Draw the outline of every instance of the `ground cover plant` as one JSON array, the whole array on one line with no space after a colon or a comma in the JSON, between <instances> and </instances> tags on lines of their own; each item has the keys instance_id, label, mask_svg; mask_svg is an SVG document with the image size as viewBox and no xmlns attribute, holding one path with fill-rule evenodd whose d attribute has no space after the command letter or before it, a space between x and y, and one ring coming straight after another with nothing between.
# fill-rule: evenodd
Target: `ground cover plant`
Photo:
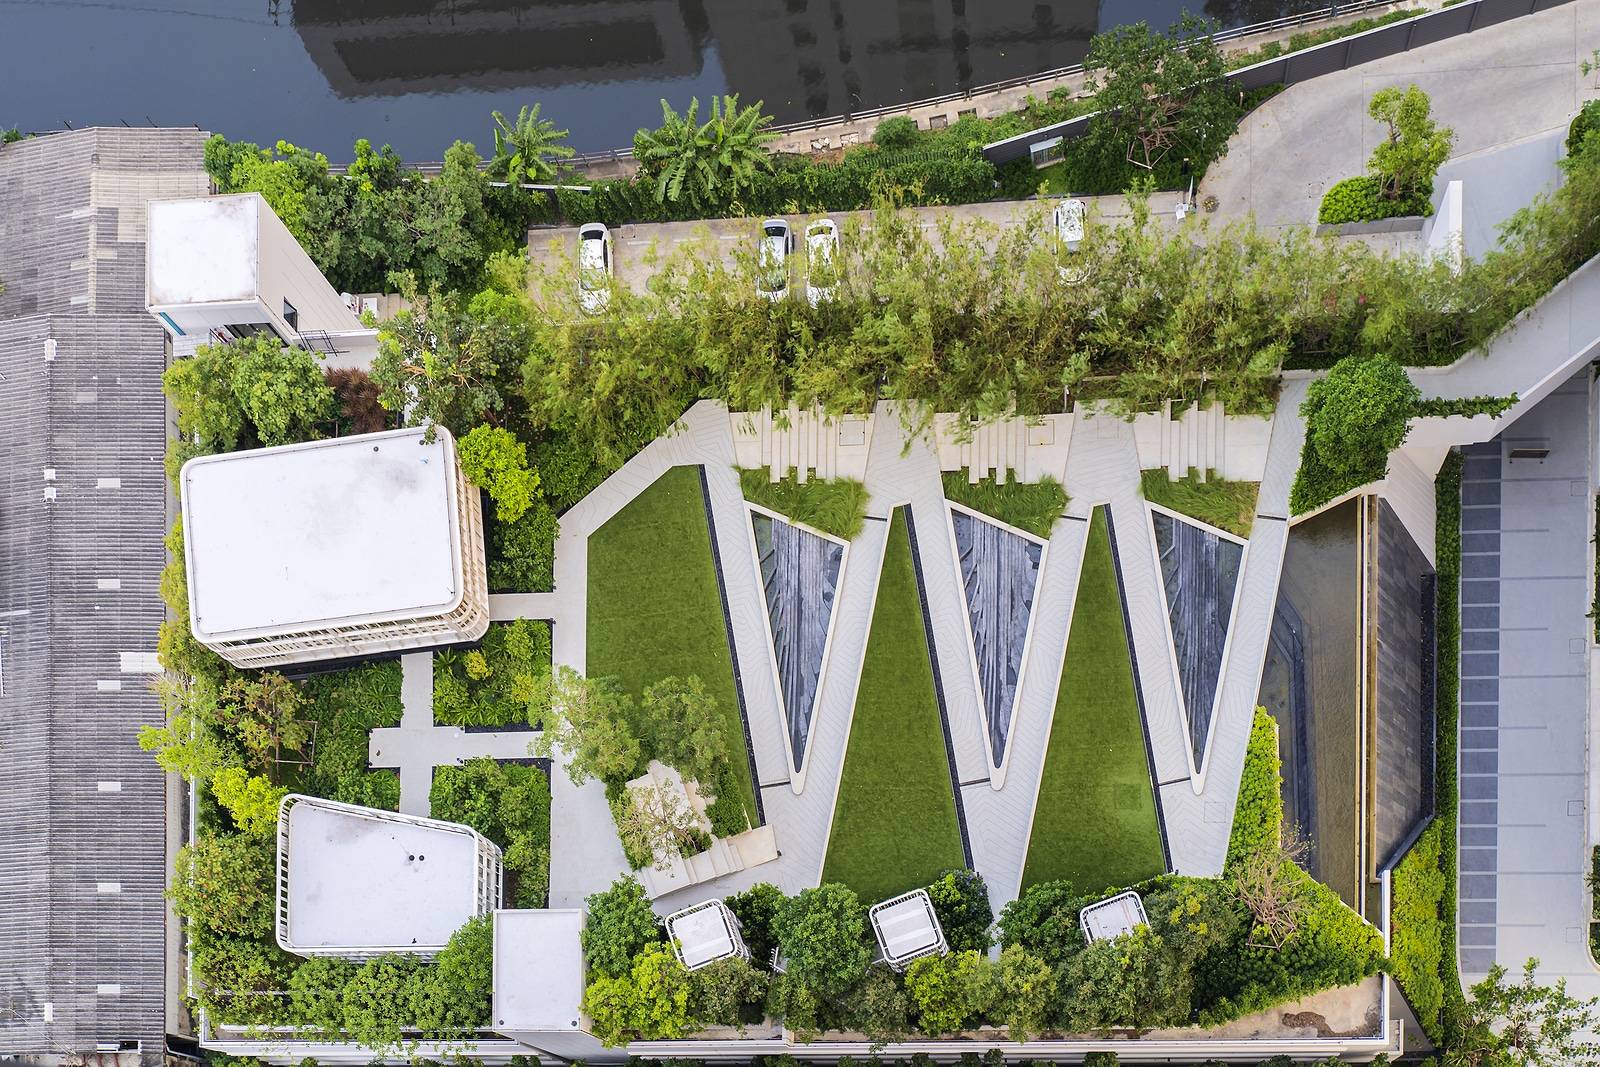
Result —
<instances>
[{"instance_id":1,"label":"ground cover plant","mask_svg":"<svg viewBox=\"0 0 1600 1067\"><path fill-rule=\"evenodd\" d=\"M1104 508L1096 508L1091 520L1022 878L1023 886L1066 879L1090 892L1133 884L1161 873L1166 868L1124 621L1122 602L1113 562Z\"/></svg>"},{"instance_id":2,"label":"ground cover plant","mask_svg":"<svg viewBox=\"0 0 1600 1067\"><path fill-rule=\"evenodd\" d=\"M1213 470L1203 482L1193 468L1180 479L1172 480L1165 468L1141 471L1141 489L1146 500L1244 538L1249 537L1255 514L1259 483L1220 479Z\"/></svg>"},{"instance_id":3,"label":"ground cover plant","mask_svg":"<svg viewBox=\"0 0 1600 1067\"><path fill-rule=\"evenodd\" d=\"M435 818L469 825L501 848L507 880L506 893L507 906L522 908L544 908L548 885L551 793L548 773L543 767L478 758L456 766L435 767L430 793L430 813Z\"/></svg>"},{"instance_id":4,"label":"ground cover plant","mask_svg":"<svg viewBox=\"0 0 1600 1067\"><path fill-rule=\"evenodd\" d=\"M1056 522L1065 512L1069 498L1059 481L1047 474L1034 483L1016 481L1014 474L1004 483L997 483L992 475L985 476L976 483L970 481L968 469L943 472L944 496L950 500L1044 539L1049 538Z\"/></svg>"},{"instance_id":5,"label":"ground cover plant","mask_svg":"<svg viewBox=\"0 0 1600 1067\"><path fill-rule=\"evenodd\" d=\"M868 498L864 483L848 478L823 479L811 478L801 484L792 471L774 483L767 468L746 468L739 471L742 491L746 499L779 514L845 540L853 540L860 532L865 520Z\"/></svg>"},{"instance_id":6,"label":"ground cover plant","mask_svg":"<svg viewBox=\"0 0 1600 1067\"><path fill-rule=\"evenodd\" d=\"M944 869L963 866L963 851L908 530L906 508L897 508L892 518L823 869L822 880L846 883L870 903L931 883Z\"/></svg>"},{"instance_id":7,"label":"ground cover plant","mask_svg":"<svg viewBox=\"0 0 1600 1067\"><path fill-rule=\"evenodd\" d=\"M442 650L433 655L433 717L435 724L474 727L503 727L537 718L539 709L529 707L537 702L542 681L550 675L552 650L549 622L520 619L507 622L492 623L476 648Z\"/></svg>"},{"instance_id":8,"label":"ground cover plant","mask_svg":"<svg viewBox=\"0 0 1600 1067\"><path fill-rule=\"evenodd\" d=\"M759 823L716 571L698 466L671 468L592 535L589 540L587 603L587 673L591 679L612 679L620 692L635 702L642 700L650 687L670 678L696 678L721 718L730 800L736 796L750 825Z\"/></svg>"}]
</instances>

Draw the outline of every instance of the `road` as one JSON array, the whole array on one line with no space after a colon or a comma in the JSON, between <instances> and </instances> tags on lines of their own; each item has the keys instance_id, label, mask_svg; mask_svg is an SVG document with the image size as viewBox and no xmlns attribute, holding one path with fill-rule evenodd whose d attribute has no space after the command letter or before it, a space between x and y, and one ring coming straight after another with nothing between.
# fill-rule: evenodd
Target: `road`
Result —
<instances>
[{"instance_id":1,"label":"road","mask_svg":"<svg viewBox=\"0 0 1600 1067\"><path fill-rule=\"evenodd\" d=\"M761 218L747 218L627 225L612 230L616 280L635 291L641 291L651 272L646 256L653 245L664 256L685 243L713 242L723 251L723 262L732 263L734 249L754 250ZM959 221L982 220L1002 228L1020 225L1043 208L1037 199L909 209L932 234L938 248L937 221L946 215ZM529 230L527 243L530 260L537 265L561 256L572 257L576 254L577 226L558 228L538 228ZM1130 217L1129 204L1123 195L1084 198L1089 206L1091 223L1115 224ZM869 219L871 211L784 215L798 239L809 222L826 217L839 222L842 230L849 219ZM1166 224L1176 226L1175 209L1181 198L1177 192L1164 192L1151 195L1151 210Z\"/></svg>"}]
</instances>

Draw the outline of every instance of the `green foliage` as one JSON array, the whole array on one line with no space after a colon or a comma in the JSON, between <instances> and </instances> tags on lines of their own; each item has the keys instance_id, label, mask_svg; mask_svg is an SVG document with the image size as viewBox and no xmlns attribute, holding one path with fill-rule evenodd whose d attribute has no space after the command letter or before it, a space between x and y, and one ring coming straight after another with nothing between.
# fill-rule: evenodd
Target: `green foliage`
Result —
<instances>
[{"instance_id":1,"label":"green foliage","mask_svg":"<svg viewBox=\"0 0 1600 1067\"><path fill-rule=\"evenodd\" d=\"M493 924L491 916L476 916L453 933L445 948L438 953L432 967L422 969L412 991L412 1003L407 1023L433 1036L468 1037L477 1029L491 1025L493 972Z\"/></svg>"},{"instance_id":2,"label":"green foliage","mask_svg":"<svg viewBox=\"0 0 1600 1067\"><path fill-rule=\"evenodd\" d=\"M532 507L539 483L538 474L528 467L526 446L506 429L479 424L460 439L459 454L463 472L473 484L487 491L496 504L496 519L503 523L514 523Z\"/></svg>"},{"instance_id":3,"label":"green foliage","mask_svg":"<svg viewBox=\"0 0 1600 1067\"><path fill-rule=\"evenodd\" d=\"M1014 944L1006 947L1000 956L997 977L998 988L996 1002L990 1013L994 1021L1005 1026L1011 1039L1020 1043L1028 1040L1046 1027L1056 996L1056 972L1040 957L1029 952L1020 945Z\"/></svg>"},{"instance_id":4,"label":"green foliage","mask_svg":"<svg viewBox=\"0 0 1600 1067\"><path fill-rule=\"evenodd\" d=\"M503 851L503 860L509 883L508 896L519 909L544 907L548 883L551 791L548 777L542 768L477 758L456 766L435 767L430 796L432 817L467 824L496 843Z\"/></svg>"},{"instance_id":5,"label":"green foliage","mask_svg":"<svg viewBox=\"0 0 1600 1067\"><path fill-rule=\"evenodd\" d=\"M1443 829L1437 820L1424 831L1394 871L1392 883L1390 969L1426 1033L1438 1034L1445 1003L1443 950L1445 944L1441 906L1445 898L1446 878L1441 855Z\"/></svg>"},{"instance_id":6,"label":"green foliage","mask_svg":"<svg viewBox=\"0 0 1600 1067\"><path fill-rule=\"evenodd\" d=\"M698 676L666 678L647 687L640 702L640 710L653 738L656 757L686 775L702 783L716 783L722 765L727 761L732 739L726 736L726 719L719 713L715 698L710 696Z\"/></svg>"},{"instance_id":7,"label":"green foliage","mask_svg":"<svg viewBox=\"0 0 1600 1067\"><path fill-rule=\"evenodd\" d=\"M1014 471L1006 483L997 483L992 475L986 475L975 483L971 482L968 470L946 471L942 477L946 498L1042 538L1049 538L1055 523L1065 512L1070 499L1059 481L1049 475L1042 475L1039 481L1030 483L1016 480Z\"/></svg>"},{"instance_id":8,"label":"green foliage","mask_svg":"<svg viewBox=\"0 0 1600 1067\"><path fill-rule=\"evenodd\" d=\"M872 956L866 942L866 910L853 890L835 883L826 883L805 889L778 908L772 927L787 961L787 978L821 996L839 996L862 979Z\"/></svg>"},{"instance_id":9,"label":"green foliage","mask_svg":"<svg viewBox=\"0 0 1600 1067\"><path fill-rule=\"evenodd\" d=\"M767 468L746 468L739 471L742 490L746 499L779 514L845 540L853 540L860 532L865 520L868 496L863 483L849 478L822 479L811 478L801 484L792 471L774 483Z\"/></svg>"},{"instance_id":10,"label":"green foliage","mask_svg":"<svg viewBox=\"0 0 1600 1067\"><path fill-rule=\"evenodd\" d=\"M306 699L303 714L316 728L312 765L296 768L284 783L294 791L346 802L397 811L400 791L395 772L368 769L369 733L374 728L398 726L402 713L400 695L401 669L396 660L311 676L298 684Z\"/></svg>"},{"instance_id":11,"label":"green foliage","mask_svg":"<svg viewBox=\"0 0 1600 1067\"><path fill-rule=\"evenodd\" d=\"M981 953L969 950L922 957L912 962L906 972L906 990L919 1016L922 1031L927 1034L953 1033L977 1025L994 1004L999 989L994 968Z\"/></svg>"},{"instance_id":12,"label":"green foliage","mask_svg":"<svg viewBox=\"0 0 1600 1067\"><path fill-rule=\"evenodd\" d=\"M664 934L639 882L629 875L616 880L609 889L586 898L588 918L582 934L582 944L589 971L599 976L620 979L628 975L633 959L648 947L664 941Z\"/></svg>"},{"instance_id":13,"label":"green foliage","mask_svg":"<svg viewBox=\"0 0 1600 1067\"><path fill-rule=\"evenodd\" d=\"M908 116L898 115L886 118L879 123L872 134L872 142L882 149L896 149L908 147L916 142L918 133L917 121Z\"/></svg>"},{"instance_id":14,"label":"green foliage","mask_svg":"<svg viewBox=\"0 0 1600 1067\"><path fill-rule=\"evenodd\" d=\"M228 813L234 824L244 835L267 836L275 830L279 804L286 792L283 788L275 786L266 776L253 776L243 767L224 767L210 777L209 787L216 800Z\"/></svg>"},{"instance_id":15,"label":"green foliage","mask_svg":"<svg viewBox=\"0 0 1600 1067\"><path fill-rule=\"evenodd\" d=\"M1514 394L1509 396L1478 396L1458 398L1428 398L1420 400L1415 406L1414 415L1421 417L1435 417L1487 415L1497 417L1504 413L1517 403L1518 397Z\"/></svg>"},{"instance_id":16,"label":"green foliage","mask_svg":"<svg viewBox=\"0 0 1600 1067\"><path fill-rule=\"evenodd\" d=\"M1205 481L1200 481L1198 471L1192 468L1180 479L1172 480L1165 468L1141 471L1141 487L1145 499L1179 513L1193 517L1243 538L1249 538L1254 519L1259 483L1255 482L1224 480L1211 471Z\"/></svg>"},{"instance_id":17,"label":"green foliage","mask_svg":"<svg viewBox=\"0 0 1600 1067\"><path fill-rule=\"evenodd\" d=\"M770 976L742 958L733 957L713 962L690 973L690 1015L702 1024L739 1027L742 1031L745 1023L755 1021L752 1017L765 1002Z\"/></svg>"},{"instance_id":18,"label":"green foliage","mask_svg":"<svg viewBox=\"0 0 1600 1067\"><path fill-rule=\"evenodd\" d=\"M337 957L318 956L308 958L295 969L288 983L290 998L289 1014L298 1025L311 1028L319 1038L336 1038L344 1024L343 992L357 971L357 965Z\"/></svg>"},{"instance_id":19,"label":"green foliage","mask_svg":"<svg viewBox=\"0 0 1600 1067\"><path fill-rule=\"evenodd\" d=\"M951 949L958 952L967 950L986 952L993 941L990 931L993 921L987 886L981 875L974 871L963 869L952 869L944 872L926 887L931 903Z\"/></svg>"},{"instance_id":20,"label":"green foliage","mask_svg":"<svg viewBox=\"0 0 1600 1067\"><path fill-rule=\"evenodd\" d=\"M1176 953L1149 926L1140 926L1129 934L1095 941L1071 958L1059 972L1064 1027L1077 1033L1129 1026L1152 1027L1183 1024L1189 1021L1192 980Z\"/></svg>"},{"instance_id":21,"label":"green foliage","mask_svg":"<svg viewBox=\"0 0 1600 1067\"><path fill-rule=\"evenodd\" d=\"M653 131L641 129L634 136L634 158L639 161L641 177L651 182L656 201L663 204L683 202L703 209L725 198L737 199L771 163L765 147L775 136L765 130L773 120L761 112L761 102L741 108L737 96L712 97L711 115L702 123L699 118L699 100L695 98L681 116L662 99L662 125Z\"/></svg>"},{"instance_id":22,"label":"green foliage","mask_svg":"<svg viewBox=\"0 0 1600 1067\"><path fill-rule=\"evenodd\" d=\"M522 106L514 122L510 122L497 110L491 113L494 124L494 154L487 169L488 176L517 185L525 183L548 183L557 176L557 161L571 158L575 153L565 142L569 131L556 129L553 121L540 117L541 104L536 103L532 107Z\"/></svg>"},{"instance_id":23,"label":"green foliage","mask_svg":"<svg viewBox=\"0 0 1600 1067\"><path fill-rule=\"evenodd\" d=\"M1029 884L1018 898L1005 904L998 921L1002 944L1008 947L1017 945L1042 958L1052 966L1059 966L1085 946L1078 918L1081 908L1095 899L1083 894L1067 880Z\"/></svg>"},{"instance_id":24,"label":"green foliage","mask_svg":"<svg viewBox=\"0 0 1600 1067\"><path fill-rule=\"evenodd\" d=\"M633 700L609 678L584 678L563 664L550 677L548 697L540 699L543 706L542 729L534 742L534 751L549 759L558 747L564 753L568 777L577 785L594 778L619 784L633 777L645 763Z\"/></svg>"},{"instance_id":25,"label":"green foliage","mask_svg":"<svg viewBox=\"0 0 1600 1067\"><path fill-rule=\"evenodd\" d=\"M1569 125L1568 134L1565 143L1566 151L1569 156L1576 154L1581 148L1589 133L1600 128L1600 100L1586 101Z\"/></svg>"},{"instance_id":26,"label":"green foliage","mask_svg":"<svg viewBox=\"0 0 1600 1067\"><path fill-rule=\"evenodd\" d=\"M1600 1046L1588 1038L1600 1013L1595 999L1577 999L1568 994L1564 977L1553 986L1540 985L1536 976L1538 959L1527 959L1519 982L1507 983L1505 967L1494 963L1485 978L1473 986L1466 1001L1460 1033L1445 1055L1449 1067L1559 1067L1566 1065L1592 1065L1600 1061Z\"/></svg>"},{"instance_id":27,"label":"green foliage","mask_svg":"<svg viewBox=\"0 0 1600 1067\"><path fill-rule=\"evenodd\" d=\"M1327 225L1367 222L1399 217L1432 215L1433 211L1431 201L1432 185L1425 186L1408 195L1392 198L1383 196L1383 180L1373 175L1363 175L1340 180L1328 189L1319 205L1317 222Z\"/></svg>"},{"instance_id":28,"label":"green foliage","mask_svg":"<svg viewBox=\"0 0 1600 1067\"><path fill-rule=\"evenodd\" d=\"M1369 163L1372 173L1381 182L1381 195L1388 200L1416 199L1430 195L1434 176L1449 155L1455 139L1454 130L1438 127L1431 117L1431 105L1427 94L1414 84L1402 90L1396 85L1377 90L1369 103L1369 116L1387 126L1385 138L1375 147Z\"/></svg>"},{"instance_id":29,"label":"green foliage","mask_svg":"<svg viewBox=\"0 0 1600 1067\"><path fill-rule=\"evenodd\" d=\"M1387 470L1389 454L1403 442L1421 394L1400 365L1385 356L1349 357L1340 361L1324 376L1311 384L1299 412L1306 422L1306 439L1301 468L1291 490L1291 510L1297 514L1308 511L1355 487L1383 478Z\"/></svg>"},{"instance_id":30,"label":"green foliage","mask_svg":"<svg viewBox=\"0 0 1600 1067\"><path fill-rule=\"evenodd\" d=\"M558 513L574 505L601 483L614 469L599 462L582 442L568 434L551 432L545 435L534 450L533 463L541 478L541 488L546 498Z\"/></svg>"},{"instance_id":31,"label":"green foliage","mask_svg":"<svg viewBox=\"0 0 1600 1067\"><path fill-rule=\"evenodd\" d=\"M398 1050L404 1042L403 1028L409 1017L414 985L422 961L416 956L387 954L374 957L360 966L343 989L344 1023L347 1038L377 1052Z\"/></svg>"},{"instance_id":32,"label":"green foliage","mask_svg":"<svg viewBox=\"0 0 1600 1067\"><path fill-rule=\"evenodd\" d=\"M433 714L436 725L503 726L542 718L552 658L550 624L543 621L520 619L490 625L478 649L471 651L447 650L434 654L434 689Z\"/></svg>"},{"instance_id":33,"label":"green foliage","mask_svg":"<svg viewBox=\"0 0 1600 1067\"><path fill-rule=\"evenodd\" d=\"M1427 14L1427 8L1407 8L1355 20L1350 23L1292 33L1287 42L1271 41L1254 50L1231 53L1227 60L1228 70L1234 70L1285 54L1327 43L1396 22ZM1451 6L1449 0L1442 6Z\"/></svg>"},{"instance_id":34,"label":"green foliage","mask_svg":"<svg viewBox=\"0 0 1600 1067\"><path fill-rule=\"evenodd\" d=\"M191 924L190 945L193 951L194 997L197 1004L214 1018L227 1020L236 1025L262 1024L269 1025L283 1022L287 1005L278 992L285 989L296 962L295 958L281 951L270 941L218 935Z\"/></svg>"},{"instance_id":35,"label":"green foliage","mask_svg":"<svg viewBox=\"0 0 1600 1067\"><path fill-rule=\"evenodd\" d=\"M1277 724L1263 707L1257 707L1254 712L1228 849L1228 866L1232 868L1253 852L1276 847L1283 838L1283 809L1281 795L1281 765Z\"/></svg>"},{"instance_id":36,"label":"green foliage","mask_svg":"<svg viewBox=\"0 0 1600 1067\"><path fill-rule=\"evenodd\" d=\"M608 1047L616 1047L630 1040L659 1040L681 1037L688 1029L692 1020L689 1012L690 982L688 973L664 945L652 945L644 948L634 959L626 976L601 977L591 983L584 995L583 1006L592 1021L591 1032Z\"/></svg>"},{"instance_id":37,"label":"green foliage","mask_svg":"<svg viewBox=\"0 0 1600 1067\"><path fill-rule=\"evenodd\" d=\"M493 593L547 592L553 589L553 570L555 545L559 532L559 524L554 510L543 496L537 496L529 509L514 522L503 522L491 515L486 517L486 551L489 589Z\"/></svg>"},{"instance_id":38,"label":"green foliage","mask_svg":"<svg viewBox=\"0 0 1600 1067\"><path fill-rule=\"evenodd\" d=\"M773 950L778 943L774 927L778 910L787 898L776 886L764 882L755 884L745 891L726 897L724 901L739 921L744 941L754 963L763 968L770 964Z\"/></svg>"},{"instance_id":39,"label":"green foliage","mask_svg":"<svg viewBox=\"0 0 1600 1067\"><path fill-rule=\"evenodd\" d=\"M860 1032L874 1045L902 1040L910 1030L910 1000L901 981L886 965L874 964L867 971L860 985L852 991L842 1013L842 1024Z\"/></svg>"},{"instance_id":40,"label":"green foliage","mask_svg":"<svg viewBox=\"0 0 1600 1067\"><path fill-rule=\"evenodd\" d=\"M276 887L273 844L258 837L201 833L192 844L179 849L172 886L168 894L177 913L195 929L219 937L264 938L272 936Z\"/></svg>"},{"instance_id":41,"label":"green foliage","mask_svg":"<svg viewBox=\"0 0 1600 1067\"><path fill-rule=\"evenodd\" d=\"M202 453L228 451L242 447L281 445L320 438L330 427L336 408L333 391L327 383L317 357L304 349L284 346L273 334L257 334L225 344L200 344L192 356L175 361L164 374L163 385L176 410L179 433L190 440Z\"/></svg>"}]
</instances>

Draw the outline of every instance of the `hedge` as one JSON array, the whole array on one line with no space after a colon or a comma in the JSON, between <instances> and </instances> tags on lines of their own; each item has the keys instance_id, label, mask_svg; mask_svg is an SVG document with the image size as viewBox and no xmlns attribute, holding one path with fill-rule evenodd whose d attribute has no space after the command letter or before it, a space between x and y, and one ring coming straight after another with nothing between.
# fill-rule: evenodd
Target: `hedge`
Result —
<instances>
[{"instance_id":1,"label":"hedge","mask_svg":"<svg viewBox=\"0 0 1600 1067\"><path fill-rule=\"evenodd\" d=\"M1381 180L1375 176L1363 175L1342 180L1329 189L1322 199L1318 213L1318 222L1327 225L1366 222L1399 217L1432 215L1433 211L1431 203L1431 185L1412 196L1392 199L1382 196Z\"/></svg>"},{"instance_id":2,"label":"hedge","mask_svg":"<svg viewBox=\"0 0 1600 1067\"><path fill-rule=\"evenodd\" d=\"M1565 144L1566 150L1569 156L1575 153L1589 133L1600 128L1600 100L1591 100L1585 103L1571 122Z\"/></svg>"}]
</instances>

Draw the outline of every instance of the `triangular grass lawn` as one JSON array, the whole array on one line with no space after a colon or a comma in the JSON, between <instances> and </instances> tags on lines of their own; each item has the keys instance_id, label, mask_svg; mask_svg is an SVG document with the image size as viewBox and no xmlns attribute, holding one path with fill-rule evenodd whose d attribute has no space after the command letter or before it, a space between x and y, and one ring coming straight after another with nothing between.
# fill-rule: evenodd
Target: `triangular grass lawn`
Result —
<instances>
[{"instance_id":1,"label":"triangular grass lawn","mask_svg":"<svg viewBox=\"0 0 1600 1067\"><path fill-rule=\"evenodd\" d=\"M965 863L904 508L892 518L823 871L822 881L846 883L869 904L930 883L944 869L963 867Z\"/></svg>"},{"instance_id":2,"label":"triangular grass lawn","mask_svg":"<svg viewBox=\"0 0 1600 1067\"><path fill-rule=\"evenodd\" d=\"M1129 885L1165 871L1165 864L1120 597L1103 506L1092 516L1022 879L1023 886L1065 878L1085 892Z\"/></svg>"},{"instance_id":3,"label":"triangular grass lawn","mask_svg":"<svg viewBox=\"0 0 1600 1067\"><path fill-rule=\"evenodd\" d=\"M727 631L712 551L699 466L678 466L670 469L591 535L588 544L587 623L587 674L591 677L614 677L636 700L647 686L669 677L698 676L724 718L729 763L739 783L749 822L758 823L743 726L732 671Z\"/></svg>"}]
</instances>

